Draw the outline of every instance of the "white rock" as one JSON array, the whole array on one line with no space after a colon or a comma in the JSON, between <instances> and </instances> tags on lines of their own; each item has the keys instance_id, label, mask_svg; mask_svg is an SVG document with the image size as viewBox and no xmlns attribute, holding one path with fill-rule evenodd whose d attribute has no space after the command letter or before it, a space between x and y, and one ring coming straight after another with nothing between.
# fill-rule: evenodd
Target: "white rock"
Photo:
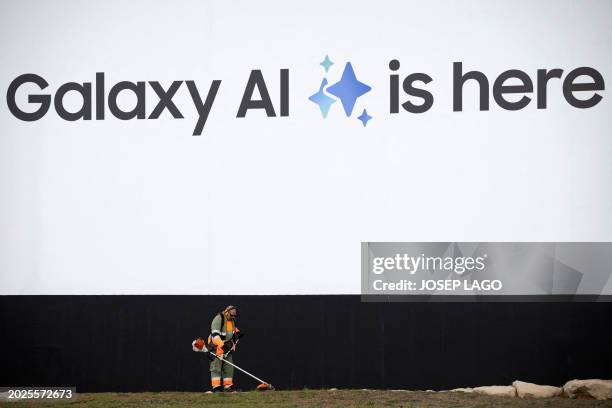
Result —
<instances>
[{"instance_id":1,"label":"white rock","mask_svg":"<svg viewBox=\"0 0 612 408\"><path fill-rule=\"evenodd\" d=\"M543 385L539 385L531 383L516 380L512 384L516 389L518 397L523 398L549 398L562 395L562 388L558 387Z\"/></svg>"},{"instance_id":2,"label":"white rock","mask_svg":"<svg viewBox=\"0 0 612 408\"><path fill-rule=\"evenodd\" d=\"M484 386L480 387L477 387L472 390L478 394L497 396L501 396L514 397L516 396L516 389L512 386Z\"/></svg>"},{"instance_id":3,"label":"white rock","mask_svg":"<svg viewBox=\"0 0 612 408\"><path fill-rule=\"evenodd\" d=\"M586 380L572 380L568 382L563 386L563 390L566 395L571 398L575 398L580 395L586 395L599 400L612 399L612 380L588 379Z\"/></svg>"},{"instance_id":4,"label":"white rock","mask_svg":"<svg viewBox=\"0 0 612 408\"><path fill-rule=\"evenodd\" d=\"M474 391L474 389L472 388L458 388L450 390L450 392L458 392L469 393L473 393Z\"/></svg>"}]
</instances>

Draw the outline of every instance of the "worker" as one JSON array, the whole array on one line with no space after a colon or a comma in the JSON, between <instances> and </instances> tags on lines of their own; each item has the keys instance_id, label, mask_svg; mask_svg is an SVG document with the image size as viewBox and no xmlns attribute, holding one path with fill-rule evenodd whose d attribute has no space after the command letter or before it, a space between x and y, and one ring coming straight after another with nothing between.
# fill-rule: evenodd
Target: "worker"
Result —
<instances>
[{"instance_id":1,"label":"worker","mask_svg":"<svg viewBox=\"0 0 612 408\"><path fill-rule=\"evenodd\" d=\"M232 354L236 351L236 347L238 340L243 335L236 326L237 310L235 306L230 305L214 317L211 323L211 333L208 339L208 348L217 356L210 362L211 383L213 392L230 392L234 390L233 378L234 368L233 366L224 362L233 363Z\"/></svg>"}]
</instances>

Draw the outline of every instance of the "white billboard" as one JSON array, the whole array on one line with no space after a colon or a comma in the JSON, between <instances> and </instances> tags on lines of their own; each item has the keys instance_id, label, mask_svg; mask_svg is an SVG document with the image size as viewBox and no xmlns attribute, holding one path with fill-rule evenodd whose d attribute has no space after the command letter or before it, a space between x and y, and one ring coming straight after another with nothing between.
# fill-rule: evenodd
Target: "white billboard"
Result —
<instances>
[{"instance_id":1,"label":"white billboard","mask_svg":"<svg viewBox=\"0 0 612 408\"><path fill-rule=\"evenodd\" d=\"M612 3L606 0L576 4L572 1L466 2L265 1L5 2L0 5L1 26L0 85L5 96L0 103L0 294L355 294L360 292L360 242L386 241L611 241L612 237L612 108L605 85L612 79Z\"/></svg>"}]
</instances>

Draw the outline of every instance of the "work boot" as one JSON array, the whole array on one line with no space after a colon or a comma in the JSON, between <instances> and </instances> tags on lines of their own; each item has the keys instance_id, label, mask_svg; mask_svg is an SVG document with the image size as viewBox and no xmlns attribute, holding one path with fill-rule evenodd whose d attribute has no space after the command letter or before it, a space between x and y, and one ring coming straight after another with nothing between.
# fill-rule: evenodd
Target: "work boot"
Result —
<instances>
[{"instance_id":1,"label":"work boot","mask_svg":"<svg viewBox=\"0 0 612 408\"><path fill-rule=\"evenodd\" d=\"M223 391L226 392L234 392L235 390L233 386L234 385L228 385L230 386L226 386Z\"/></svg>"},{"instance_id":2,"label":"work boot","mask_svg":"<svg viewBox=\"0 0 612 408\"><path fill-rule=\"evenodd\" d=\"M217 387L213 387L212 392L215 393L219 392L223 392L223 387L221 386L215 386Z\"/></svg>"}]
</instances>

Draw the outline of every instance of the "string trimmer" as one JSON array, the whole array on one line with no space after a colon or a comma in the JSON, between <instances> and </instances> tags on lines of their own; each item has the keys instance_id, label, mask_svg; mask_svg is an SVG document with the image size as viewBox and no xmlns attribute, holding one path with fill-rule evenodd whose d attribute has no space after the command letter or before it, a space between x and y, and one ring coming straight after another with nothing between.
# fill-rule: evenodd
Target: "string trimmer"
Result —
<instances>
[{"instance_id":1,"label":"string trimmer","mask_svg":"<svg viewBox=\"0 0 612 408\"><path fill-rule=\"evenodd\" d=\"M245 370L229 361L224 359L231 353L232 349L228 350L224 355L220 356L208 349L205 345L203 339L200 344L198 340L202 340L197 338L192 344L195 350L202 352L206 352L214 358L216 358L220 360L224 363L228 364L246 374L260 383L256 388L257 392L258 391L274 390L274 388L270 383L266 382ZM239 343L239 338L234 344L235 345ZM199 344L195 344L198 342Z\"/></svg>"}]
</instances>

